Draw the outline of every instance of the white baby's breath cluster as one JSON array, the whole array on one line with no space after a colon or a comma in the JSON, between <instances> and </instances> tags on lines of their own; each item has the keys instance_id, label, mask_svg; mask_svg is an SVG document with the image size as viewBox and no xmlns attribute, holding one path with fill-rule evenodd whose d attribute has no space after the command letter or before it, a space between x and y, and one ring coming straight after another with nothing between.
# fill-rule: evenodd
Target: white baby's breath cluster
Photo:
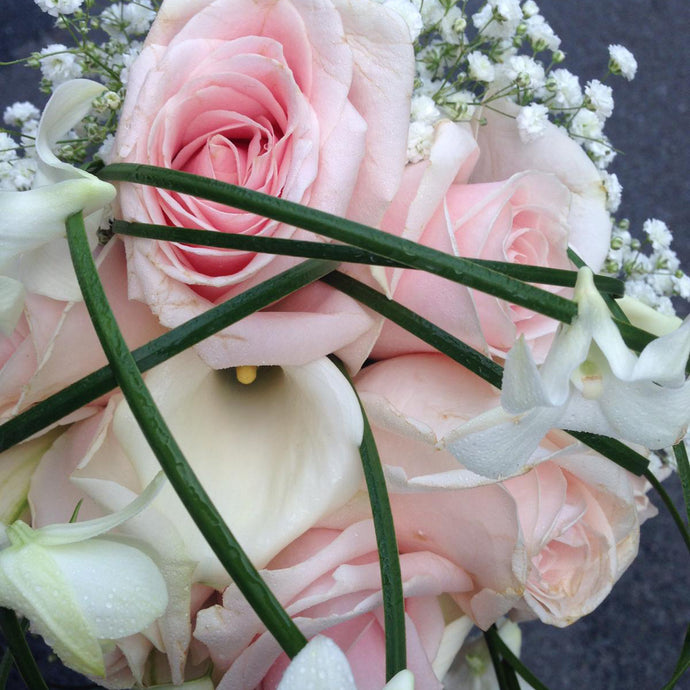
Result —
<instances>
[{"instance_id":1,"label":"white baby's breath cluster","mask_svg":"<svg viewBox=\"0 0 690 690\"><path fill-rule=\"evenodd\" d=\"M665 315L676 314L670 297L679 297L685 300L690 299L690 278L682 271L676 252L671 248L672 234L665 222L657 219L649 219L644 222L642 229L644 240L639 240L630 234L628 220L622 220L615 224L611 242L611 247L605 265L605 270L612 275L618 275L625 281L626 295L636 298Z\"/></svg>"},{"instance_id":2,"label":"white baby's breath cluster","mask_svg":"<svg viewBox=\"0 0 690 690\"><path fill-rule=\"evenodd\" d=\"M40 90L50 95L56 87L69 80L82 77L102 82L108 89L94 104L94 111L58 144L55 152L62 159L77 166L93 160L107 162L127 82L129 67L141 50L143 38L150 27L159 5L159 0L133 0L126 2L110 1L107 7L97 10L95 0L34 0L39 8L56 19L56 27L65 31L65 43L54 43L31 55L26 61L28 66L41 71ZM0 132L0 190L23 190L31 187L36 168L34 156L34 139L40 115L38 108L32 103L22 102L10 105L3 112L4 127Z\"/></svg>"},{"instance_id":3,"label":"white baby's breath cluster","mask_svg":"<svg viewBox=\"0 0 690 690\"><path fill-rule=\"evenodd\" d=\"M403 18L415 43L417 73L412 101L407 157L412 164L429 157L436 125L443 119L481 122L482 109L507 97L522 107L515 120L521 137L526 143L540 139L549 121L563 128L581 145L600 170L615 228L605 269L625 280L627 293L666 313L672 312L671 296L690 298L690 279L680 270L677 257L670 247L670 233L662 221L648 220L643 229L646 238L643 243L630 235L627 221L613 218L620 206L622 189L616 175L606 170L616 154L603 129L614 108L613 90L606 80L593 79L581 85L580 78L561 65L565 59L560 40L533 0L492 0L471 3L452 0L376 0ZM108 90L94 102L94 111L58 145L56 153L70 164L109 162L120 109L127 84L130 65L142 49L142 41L160 5L160 0L101 1L97 9L95 0L33 0L40 9L56 18L56 26L65 31L65 43L54 43L28 57L27 64L41 71L41 88L46 94L65 81L81 76L103 82ZM36 167L33 145L40 114L34 104L23 102L10 105L3 114L5 128L0 131L0 189L21 190L31 186ZM634 77L638 66L632 53L621 45L610 45L607 76L618 75L629 80ZM643 245L652 247L648 255L642 251Z\"/></svg>"}]
</instances>

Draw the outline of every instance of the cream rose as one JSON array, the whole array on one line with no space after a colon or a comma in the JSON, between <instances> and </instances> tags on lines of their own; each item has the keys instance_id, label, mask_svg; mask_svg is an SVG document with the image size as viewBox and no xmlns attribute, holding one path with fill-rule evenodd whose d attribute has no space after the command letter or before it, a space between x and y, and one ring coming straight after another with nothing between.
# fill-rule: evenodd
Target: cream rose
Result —
<instances>
[{"instance_id":1,"label":"cream rose","mask_svg":"<svg viewBox=\"0 0 690 690\"><path fill-rule=\"evenodd\" d=\"M247 0L165 0L139 57L133 65L115 147L117 160L153 164L219 179L377 226L396 191L404 166L414 59L408 28L399 16L371 0L288 0L251 2ZM358 304L323 286L306 289L198 346L206 361L216 368L246 364L301 364L367 338L350 357L361 362L368 352L377 324ZM148 303L163 325L172 327L296 263L296 259L138 239L127 239L130 296ZM177 193L123 184L119 195L123 219L213 230L218 232L305 239L314 237L293 227Z\"/></svg>"}]
</instances>

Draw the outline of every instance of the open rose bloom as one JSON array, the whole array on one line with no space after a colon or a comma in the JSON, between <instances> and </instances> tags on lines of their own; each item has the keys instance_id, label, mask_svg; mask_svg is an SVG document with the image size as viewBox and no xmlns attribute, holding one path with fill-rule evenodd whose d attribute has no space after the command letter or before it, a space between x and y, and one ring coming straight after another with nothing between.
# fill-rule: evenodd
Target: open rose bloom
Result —
<instances>
[{"instance_id":1,"label":"open rose bloom","mask_svg":"<svg viewBox=\"0 0 690 690\"><path fill-rule=\"evenodd\" d=\"M569 436L564 429L612 435L644 453L683 438L690 423L690 384L684 376L690 348L690 321L665 323L662 337L636 353L624 341L586 267L575 288L544 286L550 292L575 301L576 317L567 326L537 312L419 270L349 265L342 269L476 349L504 371L502 390L340 291L317 281L143 373L147 388L203 487L253 564L310 644L295 666L250 606L170 484L160 486L159 465L122 392L117 388L1 454L0 519L7 532L0 554L0 604L23 612L49 641L78 630L68 644L52 644L66 663L108 688L164 686L203 690L290 690L305 668L323 651L347 690L449 690L460 676L452 661L472 657L478 631L533 618L560 628L595 610L637 555L640 525L656 512L645 496L650 485ZM611 224L601 173L578 144L553 123L528 144L520 136L517 105L500 99L468 121L439 120L432 128L428 155L408 163L407 150L415 69L413 5L369 0L164 0L138 57L129 68L127 92L114 144L115 162L149 164L208 177L337 215L454 256L572 270L568 249L574 249L594 273L602 268L610 243ZM93 250L99 274L128 346L133 349L298 264L302 259L127 236ZM82 301L45 291L16 271L23 305L0 340L0 420L8 420L106 363ZM113 213L120 220L248 236L329 241L293 226L166 189L120 181ZM387 680L383 593L377 539L360 454L365 410L382 462L400 556L407 662L401 676ZM123 580L101 588L89 572L105 573L121 553ZM66 165L67 182L101 186L94 176ZM53 619L51 602L67 608L75 630ZM48 240L64 245L61 216ZM60 197L57 177L40 195ZM70 98L56 99L70 121ZM110 186L94 202L99 217ZM41 591L56 582L56 595L33 596ZM645 401L654 397L654 414L644 414ZM81 91L103 91L79 79ZM349 378L328 356L344 362ZM19 208L29 197L11 197Z\"/></svg>"}]
</instances>

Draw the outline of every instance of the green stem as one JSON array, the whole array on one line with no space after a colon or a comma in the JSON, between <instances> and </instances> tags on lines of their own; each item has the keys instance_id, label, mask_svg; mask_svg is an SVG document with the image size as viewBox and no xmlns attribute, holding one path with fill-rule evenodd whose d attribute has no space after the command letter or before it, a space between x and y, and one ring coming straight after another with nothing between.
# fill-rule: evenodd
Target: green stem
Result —
<instances>
[{"instance_id":1,"label":"green stem","mask_svg":"<svg viewBox=\"0 0 690 690\"><path fill-rule=\"evenodd\" d=\"M359 400L364 426L363 440L359 449L371 507L378 548L382 587L386 656L386 681L390 680L398 673L406 668L406 641L404 599L398 548L390 501L383 471L374 436L364 407ZM336 360L337 366L348 379L352 383L346 370L340 362Z\"/></svg>"},{"instance_id":2,"label":"green stem","mask_svg":"<svg viewBox=\"0 0 690 690\"><path fill-rule=\"evenodd\" d=\"M132 353L139 369L143 372L194 345L213 334L317 280L335 268L338 264L322 261L306 261L280 274L209 310L137 349ZM81 379L9 420L0 426L0 453L115 388L117 383L110 367L106 366Z\"/></svg>"},{"instance_id":3,"label":"green stem","mask_svg":"<svg viewBox=\"0 0 690 690\"><path fill-rule=\"evenodd\" d=\"M689 552L690 552L690 534L686 525L680 515L673 501L660 482L654 475L652 471L648 469L644 473L645 478L650 482L659 495L679 530Z\"/></svg>"},{"instance_id":4,"label":"green stem","mask_svg":"<svg viewBox=\"0 0 690 690\"><path fill-rule=\"evenodd\" d=\"M268 588L216 509L184 457L175 439L161 415L143 380L140 372L115 320L90 253L82 213L68 217L66 224L71 257L83 296L95 329L118 383L133 414L171 484L209 545L256 613L288 655L293 658L306 643L305 638Z\"/></svg>"},{"instance_id":5,"label":"green stem","mask_svg":"<svg viewBox=\"0 0 690 690\"><path fill-rule=\"evenodd\" d=\"M393 267L405 267L400 262L348 245L216 232L197 229L114 220L112 230L115 234L196 245L299 257L326 259L341 262L369 264ZM466 259L472 263L529 283L575 287L577 272L531 265L476 259ZM594 275L595 286L602 292L622 295L624 288L623 282L611 277Z\"/></svg>"},{"instance_id":6,"label":"green stem","mask_svg":"<svg viewBox=\"0 0 690 690\"><path fill-rule=\"evenodd\" d=\"M0 626L7 642L9 650L13 656L15 664L28 688L32 690L48 690L48 689L29 647L25 634L15 612L9 609L0 607Z\"/></svg>"},{"instance_id":7,"label":"green stem","mask_svg":"<svg viewBox=\"0 0 690 690\"><path fill-rule=\"evenodd\" d=\"M677 462L678 472L682 487L688 523L690 523L690 466L686 447L684 442L682 441L673 447L675 457Z\"/></svg>"},{"instance_id":8,"label":"green stem","mask_svg":"<svg viewBox=\"0 0 690 690\"><path fill-rule=\"evenodd\" d=\"M515 671L535 690L548 690L548 687L537 678L512 651L500 636L497 630L493 640L500 654Z\"/></svg>"},{"instance_id":9,"label":"green stem","mask_svg":"<svg viewBox=\"0 0 690 690\"><path fill-rule=\"evenodd\" d=\"M488 630L484 632L484 637L492 662L496 675L500 690L520 690L518 682L512 667L502 659L498 641L500 636L494 623Z\"/></svg>"},{"instance_id":10,"label":"green stem","mask_svg":"<svg viewBox=\"0 0 690 690\"><path fill-rule=\"evenodd\" d=\"M386 257L411 267L427 271L525 307L569 324L578 311L576 305L571 301L483 267L461 257L456 257L331 214L213 179L147 165L119 163L104 167L99 174L101 178L113 181L125 181L165 188L218 202L308 230Z\"/></svg>"},{"instance_id":11,"label":"green stem","mask_svg":"<svg viewBox=\"0 0 690 690\"><path fill-rule=\"evenodd\" d=\"M470 347L462 341L407 308L355 279L336 271L324 277L322 281L352 297L392 321L462 365L495 387L500 388L502 379L502 367L486 356ZM622 467L638 475L642 474L648 466L648 460L638 453L619 441L592 433L568 431L569 434Z\"/></svg>"},{"instance_id":12,"label":"green stem","mask_svg":"<svg viewBox=\"0 0 690 690\"><path fill-rule=\"evenodd\" d=\"M671 678L669 682L663 686L662 690L672 690L680 679L690 667L690 626L688 626L679 658Z\"/></svg>"}]
</instances>

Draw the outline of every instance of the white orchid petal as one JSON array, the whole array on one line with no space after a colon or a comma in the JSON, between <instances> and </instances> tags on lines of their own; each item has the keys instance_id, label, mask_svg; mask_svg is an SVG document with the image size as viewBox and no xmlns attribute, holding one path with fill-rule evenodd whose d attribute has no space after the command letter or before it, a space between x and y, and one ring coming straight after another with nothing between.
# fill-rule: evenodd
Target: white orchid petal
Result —
<instances>
[{"instance_id":1,"label":"white orchid petal","mask_svg":"<svg viewBox=\"0 0 690 690\"><path fill-rule=\"evenodd\" d=\"M237 539L259 568L320 518L346 503L359 488L362 477L359 450L362 434L362 420L358 402L347 380L331 362L324 358L299 367L267 367L259 369L256 381L248 386L238 383L232 370L213 371L190 350L151 371L146 383L196 474ZM154 506L171 518L188 547L190 557L200 563L198 577L202 582L227 583L227 575L172 490L168 488L158 498ZM134 423L127 406L123 402L115 413L113 432L144 482L158 466L142 434ZM248 488L232 492L233 486Z\"/></svg>"},{"instance_id":2,"label":"white orchid petal","mask_svg":"<svg viewBox=\"0 0 690 690\"><path fill-rule=\"evenodd\" d=\"M77 177L94 178L90 174L58 159L52 150L56 143L90 112L93 100L106 90L105 85L86 79L74 79L61 84L55 89L44 110L39 125L36 142L36 152L39 162L37 185L49 184Z\"/></svg>"},{"instance_id":3,"label":"white orchid petal","mask_svg":"<svg viewBox=\"0 0 690 690\"><path fill-rule=\"evenodd\" d=\"M641 353L634 367L631 378L633 380L651 380L657 383L672 386L681 386L685 379L685 367L690 355L690 317L688 317L677 330L653 341L647 345Z\"/></svg>"},{"instance_id":4,"label":"white orchid petal","mask_svg":"<svg viewBox=\"0 0 690 690\"><path fill-rule=\"evenodd\" d=\"M523 473L530 469L538 461L533 456L545 434L557 425L563 413L562 408L538 407L522 415L510 415L499 408L482 415L448 435L444 441L444 446L468 469L478 474L500 480Z\"/></svg>"},{"instance_id":5,"label":"white orchid petal","mask_svg":"<svg viewBox=\"0 0 690 690\"><path fill-rule=\"evenodd\" d=\"M0 552L0 605L12 608L31 621L32 630L40 634L66 665L85 673L100 676L105 672L101 648L75 599L67 580L60 571L51 555L50 550L36 544L28 544L17 548L11 547Z\"/></svg>"},{"instance_id":6,"label":"white orchid petal","mask_svg":"<svg viewBox=\"0 0 690 690\"><path fill-rule=\"evenodd\" d=\"M53 524L42 527L34 531L34 542L44 546L55 546L78 542L93 538L111 530L140 513L150 504L161 490L165 482L165 475L159 471L143 492L127 506L121 510L103 517L91 520L66 524Z\"/></svg>"},{"instance_id":7,"label":"white orchid petal","mask_svg":"<svg viewBox=\"0 0 690 690\"><path fill-rule=\"evenodd\" d=\"M21 282L9 277L0 275L0 333L8 337L14 330L23 310L25 294L25 288Z\"/></svg>"},{"instance_id":8,"label":"white orchid petal","mask_svg":"<svg viewBox=\"0 0 690 690\"><path fill-rule=\"evenodd\" d=\"M88 214L111 202L115 196L115 190L112 185L103 182L92 176L86 178L80 177L21 192L0 192L0 206L2 210L0 217L0 267L19 254L36 249L45 243L65 235L65 221L71 215L83 209Z\"/></svg>"},{"instance_id":9,"label":"white orchid petal","mask_svg":"<svg viewBox=\"0 0 690 690\"><path fill-rule=\"evenodd\" d=\"M550 405L551 401L546 394L538 368L525 342L524 337L521 336L507 355L503 375L501 402L504 409L510 413L520 413L537 406Z\"/></svg>"},{"instance_id":10,"label":"white orchid petal","mask_svg":"<svg viewBox=\"0 0 690 690\"><path fill-rule=\"evenodd\" d=\"M350 666L344 653L330 638L323 636L316 636L295 656L282 677L277 690L323 690L327 688L331 690L357 690Z\"/></svg>"},{"instance_id":11,"label":"white orchid petal","mask_svg":"<svg viewBox=\"0 0 690 690\"><path fill-rule=\"evenodd\" d=\"M117 639L140 632L165 612L168 600L165 582L157 566L149 556L133 546L105 539L93 539L83 542L57 547L49 547L50 554L73 591L78 604L97 639Z\"/></svg>"}]
</instances>

